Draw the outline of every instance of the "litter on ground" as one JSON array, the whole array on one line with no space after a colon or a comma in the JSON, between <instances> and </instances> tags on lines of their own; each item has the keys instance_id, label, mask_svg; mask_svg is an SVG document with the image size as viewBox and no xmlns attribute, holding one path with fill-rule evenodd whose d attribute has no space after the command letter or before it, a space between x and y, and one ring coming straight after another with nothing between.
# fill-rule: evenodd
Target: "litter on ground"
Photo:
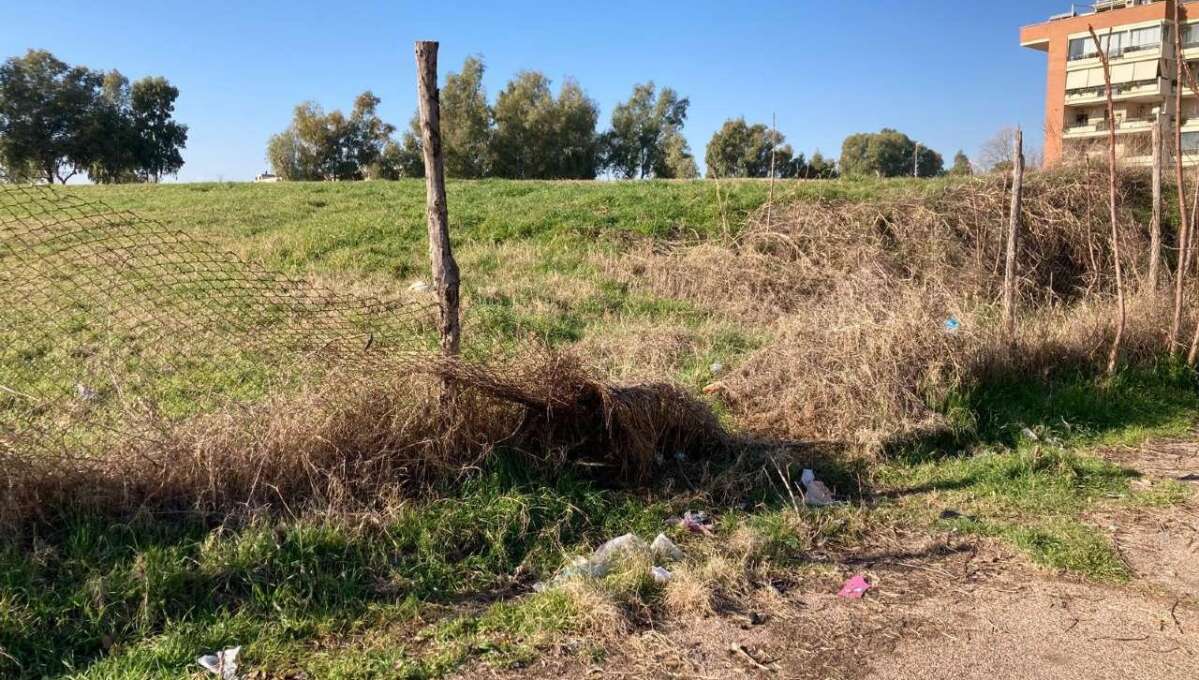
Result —
<instances>
[{"instance_id":1,"label":"litter on ground","mask_svg":"<svg viewBox=\"0 0 1199 680\"><path fill-rule=\"evenodd\" d=\"M861 599L872 586L862 575L859 574L854 576L845 582L837 594L838 597L849 599Z\"/></svg>"},{"instance_id":2,"label":"litter on ground","mask_svg":"<svg viewBox=\"0 0 1199 680\"><path fill-rule=\"evenodd\" d=\"M831 505L836 502L830 490L820 481L816 479L813 471L809 469L804 469L801 476L801 483L803 487L802 494L805 504L813 506L820 507Z\"/></svg>"},{"instance_id":3,"label":"litter on ground","mask_svg":"<svg viewBox=\"0 0 1199 680\"><path fill-rule=\"evenodd\" d=\"M238 680L237 671L238 667L237 660L241 648L238 646L225 649L213 654L203 655L197 659L197 663L210 672L218 676L223 680Z\"/></svg>"},{"instance_id":4,"label":"litter on ground","mask_svg":"<svg viewBox=\"0 0 1199 680\"><path fill-rule=\"evenodd\" d=\"M575 578L603 578L610 572L614 563L619 557L631 554L652 557L655 561L665 563L682 560L684 555L681 549L665 534L659 533L650 545L635 534L630 533L609 540L596 549L590 557L577 556L551 579L547 582L537 582L532 588L537 592L541 592ZM661 566L652 566L651 574L657 583L666 583L671 577L670 572Z\"/></svg>"}]
</instances>

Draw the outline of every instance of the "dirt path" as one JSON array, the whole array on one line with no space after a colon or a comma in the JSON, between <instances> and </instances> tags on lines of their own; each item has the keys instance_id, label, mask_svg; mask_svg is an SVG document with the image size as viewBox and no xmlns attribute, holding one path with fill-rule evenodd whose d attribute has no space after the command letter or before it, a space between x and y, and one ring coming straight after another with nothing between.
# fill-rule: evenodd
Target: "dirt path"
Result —
<instances>
[{"instance_id":1,"label":"dirt path","mask_svg":"<svg viewBox=\"0 0 1199 680\"><path fill-rule=\"evenodd\" d=\"M725 678L730 677L928 679L1162 680L1199 677L1199 501L1192 499L1183 505L1157 509L1101 513L1087 518L1110 535L1136 577L1127 585L1107 586L1047 575L995 545L942 537L904 551L865 553L844 558L828 576L808 578L792 590L763 587L742 612L672 623L629 637L599 663L583 663L571 643L546 655L529 668L498 671L480 666L467 669L461 677ZM1113 449L1102 454L1151 478L1189 479L1199 466L1199 443L1163 442L1137 449ZM848 602L833 595L843 574L866 572L875 586L865 600Z\"/></svg>"}]
</instances>

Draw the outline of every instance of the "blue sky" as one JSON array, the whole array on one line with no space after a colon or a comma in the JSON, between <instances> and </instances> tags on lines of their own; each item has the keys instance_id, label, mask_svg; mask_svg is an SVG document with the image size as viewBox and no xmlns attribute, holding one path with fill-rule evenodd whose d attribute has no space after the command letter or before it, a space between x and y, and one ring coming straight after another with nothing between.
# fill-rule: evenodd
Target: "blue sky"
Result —
<instances>
[{"instance_id":1,"label":"blue sky","mask_svg":"<svg viewBox=\"0 0 1199 680\"><path fill-rule=\"evenodd\" d=\"M615 104L628 96L634 83L649 80L672 87L692 101L685 132L699 161L709 137L726 118L741 116L769 124L773 112L780 130L796 150L836 156L846 134L894 126L949 157L960 147L971 155L996 129L1018 122L1040 139L1046 55L1018 46L1018 26L1041 21L1069 6L1062 0L795 0L775 2L575 2L332 1L60 1L49 4L5 0L0 25L0 58L21 54L28 48L47 48L67 62L121 71L132 78L162 74L181 89L176 118L191 127L180 181L248 179L265 168L264 151L268 136L286 127L294 104L312 98L327 108L349 109L356 94L369 88L382 98L381 115L402 128L416 107L412 41L429 38L441 41L441 72L456 70L466 56L480 53L487 63L486 85L492 98L518 69L539 69L556 82L573 75L600 105L602 128Z\"/></svg>"}]
</instances>

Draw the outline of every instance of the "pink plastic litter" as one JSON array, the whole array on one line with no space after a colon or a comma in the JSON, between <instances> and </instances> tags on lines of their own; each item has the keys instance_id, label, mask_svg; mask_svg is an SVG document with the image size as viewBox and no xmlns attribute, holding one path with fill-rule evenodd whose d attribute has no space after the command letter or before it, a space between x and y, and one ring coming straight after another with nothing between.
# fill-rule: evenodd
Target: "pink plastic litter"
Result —
<instances>
[{"instance_id":1,"label":"pink plastic litter","mask_svg":"<svg viewBox=\"0 0 1199 680\"><path fill-rule=\"evenodd\" d=\"M838 597L850 599L861 599L871 587L871 584L865 580L863 576L859 574L847 580L837 594Z\"/></svg>"}]
</instances>

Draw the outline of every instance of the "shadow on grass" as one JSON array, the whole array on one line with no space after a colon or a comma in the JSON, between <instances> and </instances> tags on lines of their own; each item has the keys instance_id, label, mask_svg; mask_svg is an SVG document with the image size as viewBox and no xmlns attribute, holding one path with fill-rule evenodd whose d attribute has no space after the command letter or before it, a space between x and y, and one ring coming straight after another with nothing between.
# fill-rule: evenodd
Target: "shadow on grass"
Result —
<instances>
[{"instance_id":1,"label":"shadow on grass","mask_svg":"<svg viewBox=\"0 0 1199 680\"><path fill-rule=\"evenodd\" d=\"M885 448L889 459L911 464L971 453L979 446L1015 448L1029 441L1068 446L1079 446L1136 441L1152 435L1176 433L1190 428L1199 412L1199 382L1191 369L1165 361L1153 366L1126 368L1110 379L1081 371L1072 371L1042 380L1001 376L964 394L951 395L940 408L952 425L947 430L894 440Z\"/></svg>"}]
</instances>

